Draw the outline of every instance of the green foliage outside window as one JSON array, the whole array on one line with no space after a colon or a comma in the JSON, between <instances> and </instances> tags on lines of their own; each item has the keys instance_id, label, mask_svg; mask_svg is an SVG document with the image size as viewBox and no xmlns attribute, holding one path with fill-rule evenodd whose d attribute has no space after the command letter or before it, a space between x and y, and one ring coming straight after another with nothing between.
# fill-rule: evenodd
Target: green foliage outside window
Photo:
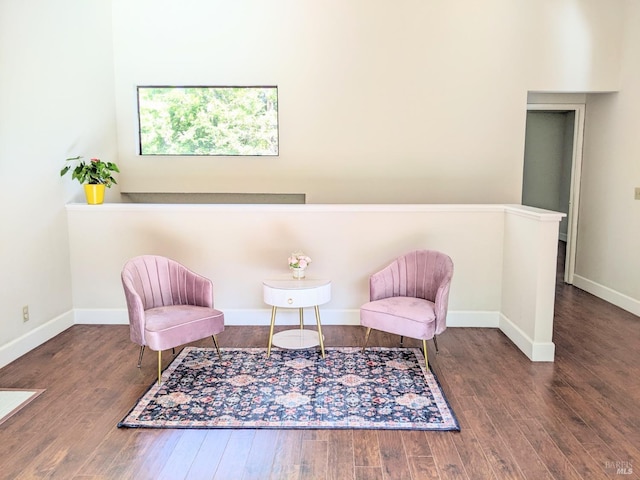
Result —
<instances>
[{"instance_id":1,"label":"green foliage outside window","mask_svg":"<svg viewBox=\"0 0 640 480\"><path fill-rule=\"evenodd\" d=\"M145 155L235 155L253 156L260 155L278 155L278 108L277 87L146 87L138 87L138 103L140 142L140 154Z\"/></svg>"}]
</instances>

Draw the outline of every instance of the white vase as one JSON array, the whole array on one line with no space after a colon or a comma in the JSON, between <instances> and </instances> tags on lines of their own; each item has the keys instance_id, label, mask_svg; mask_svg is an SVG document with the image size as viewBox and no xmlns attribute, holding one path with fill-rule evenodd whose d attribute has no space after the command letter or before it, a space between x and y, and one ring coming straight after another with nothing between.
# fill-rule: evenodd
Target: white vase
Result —
<instances>
[{"instance_id":1,"label":"white vase","mask_svg":"<svg viewBox=\"0 0 640 480\"><path fill-rule=\"evenodd\" d=\"M298 279L303 279L305 276L305 269L303 268L292 268L293 276L293 278Z\"/></svg>"}]
</instances>

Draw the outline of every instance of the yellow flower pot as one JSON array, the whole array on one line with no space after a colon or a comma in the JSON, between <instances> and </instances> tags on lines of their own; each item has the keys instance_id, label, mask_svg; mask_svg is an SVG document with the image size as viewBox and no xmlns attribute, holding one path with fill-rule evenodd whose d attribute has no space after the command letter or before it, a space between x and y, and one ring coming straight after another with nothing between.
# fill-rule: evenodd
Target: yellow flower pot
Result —
<instances>
[{"instance_id":1,"label":"yellow flower pot","mask_svg":"<svg viewBox=\"0 0 640 480\"><path fill-rule=\"evenodd\" d=\"M88 204L96 205L97 204L102 204L104 200L105 188L105 184L85 184L84 187L86 199Z\"/></svg>"}]
</instances>

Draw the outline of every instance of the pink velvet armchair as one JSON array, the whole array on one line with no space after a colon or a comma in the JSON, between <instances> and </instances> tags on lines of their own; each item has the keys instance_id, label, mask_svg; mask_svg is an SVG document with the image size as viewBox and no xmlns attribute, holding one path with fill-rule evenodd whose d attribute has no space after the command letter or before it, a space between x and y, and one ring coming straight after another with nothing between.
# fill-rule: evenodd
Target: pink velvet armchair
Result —
<instances>
[{"instance_id":1,"label":"pink velvet armchair","mask_svg":"<svg viewBox=\"0 0 640 480\"><path fill-rule=\"evenodd\" d=\"M379 330L399 335L414 338L422 340L425 364L428 371L427 340L433 339L437 351L436 335L441 334L446 328L446 320L450 285L453 273L453 263L450 257L443 253L430 250L416 250L398 258L385 268L370 276L370 301L360 308L360 323L367 328L363 349L365 350L372 329Z\"/></svg>"},{"instance_id":2,"label":"pink velvet armchair","mask_svg":"<svg viewBox=\"0 0 640 480\"><path fill-rule=\"evenodd\" d=\"M216 336L224 330L224 313L213 308L213 285L210 280L193 272L177 262L165 257L153 255L143 255L130 259L124 266L121 274L128 310L131 340L140 346L138 366L140 368L145 346L158 352L158 383L161 383L162 350L172 348L211 336L219 357L220 353Z\"/></svg>"}]
</instances>

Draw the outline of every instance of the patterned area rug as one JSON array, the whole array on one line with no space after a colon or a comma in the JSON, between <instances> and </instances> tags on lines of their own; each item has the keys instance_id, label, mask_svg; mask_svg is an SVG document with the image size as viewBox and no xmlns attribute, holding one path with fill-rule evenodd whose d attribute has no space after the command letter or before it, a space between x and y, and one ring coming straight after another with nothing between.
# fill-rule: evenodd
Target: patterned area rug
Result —
<instances>
[{"instance_id":1,"label":"patterned area rug","mask_svg":"<svg viewBox=\"0 0 640 480\"><path fill-rule=\"evenodd\" d=\"M270 358L266 358L266 348L222 349L222 362L212 348L185 347L163 373L163 383L159 386L156 381L118 426L124 427L177 428L245 428L378 429L437 430L459 430L459 425L433 372L425 372L424 361L420 349L368 348L363 354L359 347L327 348L324 360L316 350L272 350Z\"/></svg>"}]
</instances>

